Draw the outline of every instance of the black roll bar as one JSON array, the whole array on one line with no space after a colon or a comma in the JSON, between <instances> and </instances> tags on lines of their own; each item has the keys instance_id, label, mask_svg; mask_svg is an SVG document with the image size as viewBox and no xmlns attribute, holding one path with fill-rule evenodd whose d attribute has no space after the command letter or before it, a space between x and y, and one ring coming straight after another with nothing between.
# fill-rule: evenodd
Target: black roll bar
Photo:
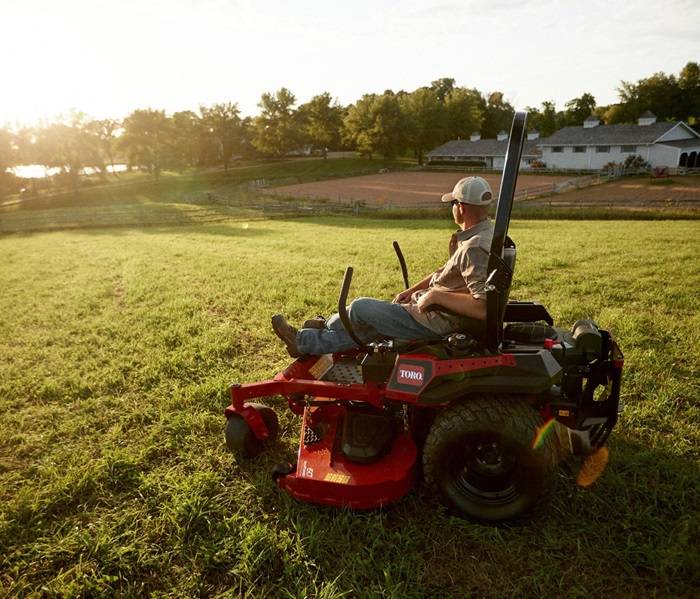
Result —
<instances>
[{"instance_id":1,"label":"black roll bar","mask_svg":"<svg viewBox=\"0 0 700 599\"><path fill-rule=\"evenodd\" d=\"M514 196L525 135L527 115L525 112L516 112L512 123L499 193L494 226L494 231L489 256L488 268L489 278L496 281L501 280L509 286L512 273L503 272L507 267L501 258L506 240L510 221ZM502 339L502 324L501 295L508 290L497 283L488 285L487 290L486 346L493 351L497 351ZM495 271L501 271L493 277Z\"/></svg>"}]
</instances>

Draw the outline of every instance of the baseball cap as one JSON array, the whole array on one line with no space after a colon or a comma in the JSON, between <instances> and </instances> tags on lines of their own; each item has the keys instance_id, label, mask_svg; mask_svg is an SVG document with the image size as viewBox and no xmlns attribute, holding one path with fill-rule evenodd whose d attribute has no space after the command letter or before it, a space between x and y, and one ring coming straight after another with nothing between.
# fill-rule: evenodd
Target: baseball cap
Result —
<instances>
[{"instance_id":1,"label":"baseball cap","mask_svg":"<svg viewBox=\"0 0 700 599\"><path fill-rule=\"evenodd\" d=\"M480 206L484 206L490 204L493 196L490 186L486 180L481 177L476 176L472 176L461 179L457 182L452 192L444 194L441 198L441 202L452 202L454 199L462 203Z\"/></svg>"}]
</instances>

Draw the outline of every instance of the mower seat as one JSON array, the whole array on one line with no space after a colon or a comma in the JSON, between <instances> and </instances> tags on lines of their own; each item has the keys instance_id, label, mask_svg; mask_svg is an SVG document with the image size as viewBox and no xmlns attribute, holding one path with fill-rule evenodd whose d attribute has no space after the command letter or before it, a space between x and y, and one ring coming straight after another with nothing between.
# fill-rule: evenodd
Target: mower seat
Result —
<instances>
[{"instance_id":1,"label":"mower seat","mask_svg":"<svg viewBox=\"0 0 700 599\"><path fill-rule=\"evenodd\" d=\"M486 333L486 321L465 316L460 317L462 325L459 329L444 337L446 342L452 334L458 333L477 340L482 340ZM513 274L514 273L517 252L515 244L507 237L508 246L504 247L502 257L503 261ZM499 321L502 325L509 296L510 290L510 283L507 288L500 294L499 301ZM427 307L429 311L437 311L452 315L458 315L452 311L436 304Z\"/></svg>"}]
</instances>

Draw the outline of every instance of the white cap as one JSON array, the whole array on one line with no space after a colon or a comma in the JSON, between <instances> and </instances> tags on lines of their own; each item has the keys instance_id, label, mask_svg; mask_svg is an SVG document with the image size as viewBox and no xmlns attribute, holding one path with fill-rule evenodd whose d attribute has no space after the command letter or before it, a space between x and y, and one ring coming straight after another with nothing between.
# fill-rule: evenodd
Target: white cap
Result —
<instances>
[{"instance_id":1,"label":"white cap","mask_svg":"<svg viewBox=\"0 0 700 599\"><path fill-rule=\"evenodd\" d=\"M490 186L486 180L481 177L476 176L472 176L461 179L457 182L452 192L445 194L441 197L441 202L452 202L453 200L472 205L485 206L490 204L493 196Z\"/></svg>"}]
</instances>

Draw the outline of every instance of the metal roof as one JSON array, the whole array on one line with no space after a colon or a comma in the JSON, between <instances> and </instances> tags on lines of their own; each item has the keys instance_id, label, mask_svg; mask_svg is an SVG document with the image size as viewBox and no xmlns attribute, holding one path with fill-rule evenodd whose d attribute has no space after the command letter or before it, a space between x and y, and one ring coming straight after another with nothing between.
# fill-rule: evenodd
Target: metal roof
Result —
<instances>
[{"instance_id":1,"label":"metal roof","mask_svg":"<svg viewBox=\"0 0 700 599\"><path fill-rule=\"evenodd\" d=\"M449 141L426 154L428 158L435 158L451 156L470 157L505 156L508 144L508 140L484 139L474 141L466 140L455 140ZM537 148L538 140L529 140L524 142L522 157L536 157L541 154Z\"/></svg>"},{"instance_id":2,"label":"metal roof","mask_svg":"<svg viewBox=\"0 0 700 599\"><path fill-rule=\"evenodd\" d=\"M562 145L604 145L637 144L650 144L676 126L678 122L658 122L643 126L632 124L602 125L596 127L586 128L579 126L565 127L557 131L549 137L539 140L539 145L543 146Z\"/></svg>"}]
</instances>

